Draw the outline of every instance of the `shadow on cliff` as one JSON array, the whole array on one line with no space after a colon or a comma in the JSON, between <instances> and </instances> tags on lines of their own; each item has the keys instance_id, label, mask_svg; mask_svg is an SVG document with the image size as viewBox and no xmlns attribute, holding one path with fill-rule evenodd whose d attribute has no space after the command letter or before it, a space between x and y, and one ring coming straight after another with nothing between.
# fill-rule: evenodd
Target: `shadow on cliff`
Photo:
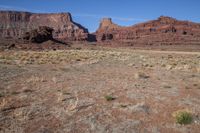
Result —
<instances>
[{"instance_id":1,"label":"shadow on cliff","mask_svg":"<svg viewBox=\"0 0 200 133\"><path fill-rule=\"evenodd\" d=\"M92 42L97 42L96 35L94 34L88 34L88 38L87 41Z\"/></svg>"}]
</instances>

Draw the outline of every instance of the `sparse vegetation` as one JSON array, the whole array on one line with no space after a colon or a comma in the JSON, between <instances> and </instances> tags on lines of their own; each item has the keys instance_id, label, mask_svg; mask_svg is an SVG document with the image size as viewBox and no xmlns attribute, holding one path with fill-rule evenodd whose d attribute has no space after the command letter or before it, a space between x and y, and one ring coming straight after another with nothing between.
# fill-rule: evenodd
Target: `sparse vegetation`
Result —
<instances>
[{"instance_id":1,"label":"sparse vegetation","mask_svg":"<svg viewBox=\"0 0 200 133\"><path fill-rule=\"evenodd\" d=\"M22 92L26 93L33 92L33 90L27 89L26 89Z\"/></svg>"},{"instance_id":2,"label":"sparse vegetation","mask_svg":"<svg viewBox=\"0 0 200 133\"><path fill-rule=\"evenodd\" d=\"M172 88L172 87L168 85L164 85L163 87L167 89Z\"/></svg>"},{"instance_id":3,"label":"sparse vegetation","mask_svg":"<svg viewBox=\"0 0 200 133\"><path fill-rule=\"evenodd\" d=\"M0 97L4 97L4 94L2 93L0 93Z\"/></svg>"},{"instance_id":4,"label":"sparse vegetation","mask_svg":"<svg viewBox=\"0 0 200 133\"><path fill-rule=\"evenodd\" d=\"M189 111L183 110L179 110L181 111L176 111L174 114L175 120L176 118L176 123L181 124L188 124L192 123L192 115Z\"/></svg>"},{"instance_id":5,"label":"sparse vegetation","mask_svg":"<svg viewBox=\"0 0 200 133\"><path fill-rule=\"evenodd\" d=\"M193 86L197 87L199 85L197 84L193 84Z\"/></svg>"},{"instance_id":6,"label":"sparse vegetation","mask_svg":"<svg viewBox=\"0 0 200 133\"><path fill-rule=\"evenodd\" d=\"M111 95L106 95L105 98L107 101L112 101L116 99L117 98L115 98Z\"/></svg>"},{"instance_id":7,"label":"sparse vegetation","mask_svg":"<svg viewBox=\"0 0 200 133\"><path fill-rule=\"evenodd\" d=\"M20 92L14 91L10 94L15 95L20 94Z\"/></svg>"},{"instance_id":8,"label":"sparse vegetation","mask_svg":"<svg viewBox=\"0 0 200 133\"><path fill-rule=\"evenodd\" d=\"M192 89L190 87L186 86L185 89Z\"/></svg>"},{"instance_id":9,"label":"sparse vegetation","mask_svg":"<svg viewBox=\"0 0 200 133\"><path fill-rule=\"evenodd\" d=\"M79 61L90 60L88 59L98 58L102 59L102 58L104 54L98 51L94 52L89 51L85 50L82 51L78 50L70 50L66 51L58 50L57 51L53 51L33 52L27 52L23 51L17 52L13 54L9 53L0 54L0 62L6 64L27 64L58 64L64 62Z\"/></svg>"},{"instance_id":10,"label":"sparse vegetation","mask_svg":"<svg viewBox=\"0 0 200 133\"><path fill-rule=\"evenodd\" d=\"M122 108L125 108L129 105L121 104L120 104L121 109Z\"/></svg>"},{"instance_id":11,"label":"sparse vegetation","mask_svg":"<svg viewBox=\"0 0 200 133\"><path fill-rule=\"evenodd\" d=\"M152 123L152 126L146 128L149 131L156 131L152 127L162 128L164 132L169 130L172 132L182 132L180 125L174 126L176 122L181 124L190 123L191 114L185 114L177 115L169 119L169 115L177 106L180 108L188 107L188 102L191 109L195 109L200 105L198 101L199 97L199 71L196 70L199 66L199 60L196 60L196 55L173 54L173 59L168 60L166 54L149 51L132 50L124 49L113 49L107 48L98 50L98 46L95 50L82 49L78 50L35 51L2 51L0 55L3 55L3 59L0 58L0 112L2 114L2 120L0 123L2 129L12 129L18 132L18 126L24 130L29 128L35 130L36 128L41 131L41 123L48 122L47 128L54 133L58 129L62 132L64 127L71 132L86 132L90 130L91 124L94 124L94 131L98 128L102 131L111 130L119 127L122 131L126 130L131 132L133 128L138 128L136 132L141 130L139 128L143 129L144 123ZM198 132L196 126L200 121L195 115L199 113L197 109L193 114L193 124L189 125L191 132ZM173 62L177 62L177 66L168 71L166 67ZM74 123L79 123L80 130L74 130ZM193 69L187 69L190 67L184 67L181 62L185 62ZM161 124L155 123L155 119L167 125L167 128ZM54 128L55 122L58 123L58 128ZM9 65L5 64L1 61L6 61L10 63ZM66 121L69 117L74 122ZM191 89L189 91L184 88L187 86ZM41 116L45 119L40 122L36 121L41 120ZM14 56L11 58L4 58L7 56ZM155 114L162 117L155 117ZM13 116L15 116L11 119L6 119ZM51 64L56 62L56 66ZM171 106L164 107L166 104ZM162 60L159 56L163 56ZM127 118L127 122L123 120ZM165 66L160 66L165 63ZM32 65L25 65L29 63ZM191 76L192 74L197 76Z\"/></svg>"}]
</instances>

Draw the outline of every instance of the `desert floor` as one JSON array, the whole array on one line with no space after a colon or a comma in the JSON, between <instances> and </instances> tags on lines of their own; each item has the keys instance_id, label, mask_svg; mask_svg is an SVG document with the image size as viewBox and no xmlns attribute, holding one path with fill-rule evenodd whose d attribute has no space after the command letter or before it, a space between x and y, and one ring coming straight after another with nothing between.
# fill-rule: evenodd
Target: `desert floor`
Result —
<instances>
[{"instance_id":1,"label":"desert floor","mask_svg":"<svg viewBox=\"0 0 200 133\"><path fill-rule=\"evenodd\" d=\"M140 133L199 133L200 129L200 52L157 51L149 50L136 50L125 48L113 48L89 49L82 48L76 49L50 51L24 51L20 50L16 51L12 50L4 51L0 52L0 132L33 133L64 133ZM191 112L193 120L191 124L184 125L177 124L173 115L175 111L186 110Z\"/></svg>"}]
</instances>

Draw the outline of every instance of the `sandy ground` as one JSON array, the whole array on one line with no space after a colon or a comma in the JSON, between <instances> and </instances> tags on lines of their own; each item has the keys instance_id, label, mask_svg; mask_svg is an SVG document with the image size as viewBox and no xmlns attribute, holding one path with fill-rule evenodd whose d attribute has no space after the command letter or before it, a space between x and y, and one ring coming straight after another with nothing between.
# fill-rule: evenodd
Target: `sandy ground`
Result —
<instances>
[{"instance_id":1,"label":"sandy ground","mask_svg":"<svg viewBox=\"0 0 200 133\"><path fill-rule=\"evenodd\" d=\"M133 50L125 48L106 48L101 50L91 49L52 51L37 52L35 51L6 51L0 52L0 132L33 133L93 133L199 133L200 129L200 52L188 52L141 50ZM185 125L177 124L172 114L174 112L182 109L189 110L192 114L193 120L191 124ZM107 101L104 96L112 96L113 100Z\"/></svg>"}]
</instances>

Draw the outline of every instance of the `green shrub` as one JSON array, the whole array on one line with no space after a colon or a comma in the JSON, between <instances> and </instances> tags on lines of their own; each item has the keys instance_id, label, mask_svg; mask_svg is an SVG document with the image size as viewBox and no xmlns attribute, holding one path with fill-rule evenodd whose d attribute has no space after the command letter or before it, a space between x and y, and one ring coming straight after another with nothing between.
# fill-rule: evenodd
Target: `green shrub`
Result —
<instances>
[{"instance_id":1,"label":"green shrub","mask_svg":"<svg viewBox=\"0 0 200 133\"><path fill-rule=\"evenodd\" d=\"M192 114L190 112L186 111L178 111L177 113L176 111L175 118L177 123L182 124L190 124L192 121Z\"/></svg>"},{"instance_id":2,"label":"green shrub","mask_svg":"<svg viewBox=\"0 0 200 133\"><path fill-rule=\"evenodd\" d=\"M114 97L110 95L106 95L105 98L108 102L109 101L115 100L115 98Z\"/></svg>"},{"instance_id":3,"label":"green shrub","mask_svg":"<svg viewBox=\"0 0 200 133\"><path fill-rule=\"evenodd\" d=\"M4 94L2 93L0 93L0 97L4 97Z\"/></svg>"}]
</instances>

